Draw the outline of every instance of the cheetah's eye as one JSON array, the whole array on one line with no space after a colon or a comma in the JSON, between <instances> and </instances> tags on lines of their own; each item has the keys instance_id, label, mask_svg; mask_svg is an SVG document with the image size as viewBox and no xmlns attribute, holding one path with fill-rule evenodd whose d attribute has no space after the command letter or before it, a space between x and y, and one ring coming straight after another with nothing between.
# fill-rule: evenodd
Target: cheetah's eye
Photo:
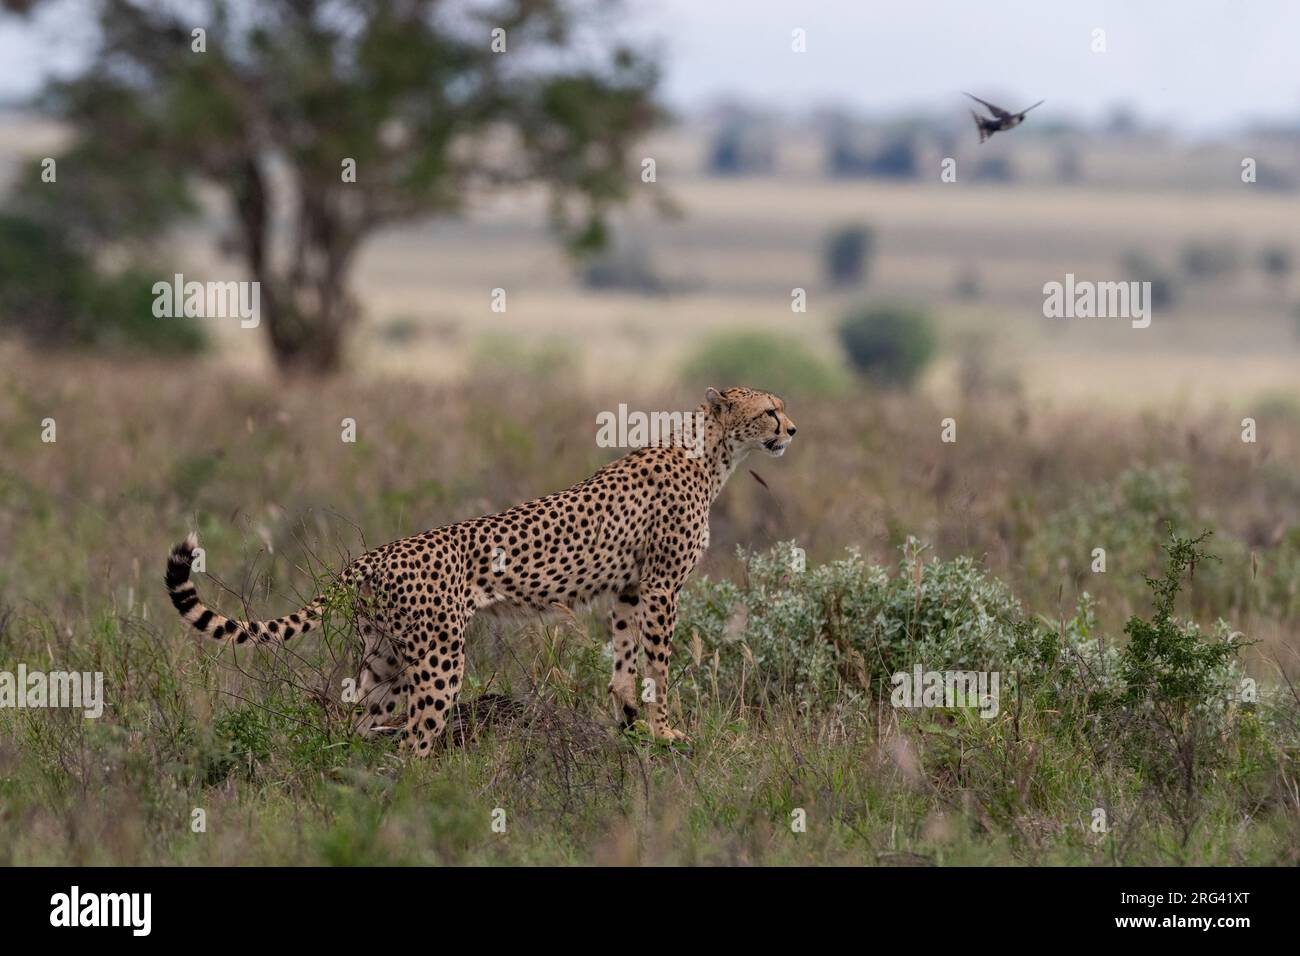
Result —
<instances>
[{"instance_id":1,"label":"cheetah's eye","mask_svg":"<svg viewBox=\"0 0 1300 956\"><path fill-rule=\"evenodd\" d=\"M777 418L777 412L773 409L768 409L767 414L774 418Z\"/></svg>"}]
</instances>

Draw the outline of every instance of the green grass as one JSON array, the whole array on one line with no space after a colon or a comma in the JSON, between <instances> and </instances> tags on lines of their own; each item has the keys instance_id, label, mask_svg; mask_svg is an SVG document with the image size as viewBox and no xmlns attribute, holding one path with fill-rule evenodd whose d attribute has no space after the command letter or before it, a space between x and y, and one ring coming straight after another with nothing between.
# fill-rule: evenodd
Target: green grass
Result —
<instances>
[{"instance_id":1,"label":"green grass","mask_svg":"<svg viewBox=\"0 0 1300 956\"><path fill-rule=\"evenodd\" d=\"M671 709L690 746L671 747L613 728L601 616L584 613L548 624L476 622L469 640L468 694L505 693L528 704L529 719L497 725L430 761L404 764L389 741L355 738L338 699L356 649L334 628L280 652L205 646L178 623L160 584L167 548L192 527L201 532L209 573L197 578L206 601L232 612L245 600L261 616L287 611L361 546L506 506L584 478L603 458L593 441L595 412L611 402L563 383L487 378L461 392L409 384L341 382L284 388L197 367L128 367L28 356L0 388L0 667L103 671L109 707L99 721L64 710L0 710L0 864L654 864L1293 864L1300 860L1295 768L1300 727L1282 675L1296 680L1296 476L1276 462L1297 460L1300 419L1270 411L1266 446L1244 446L1212 419L1138 416L1118 422L1004 407L960 408L957 446L937 443L939 411L915 396L853 393L792 409L800 441L780 462L752 461L768 489L739 473L714 508L713 548L690 590L674 650ZM1218 564L1197 566L1137 674L1215 638L1220 617L1252 641L1235 664L1261 682L1261 704L1225 708L1189 800L1171 803L1150 753L1118 743L1144 729L1043 650L1065 646L1075 667L1092 644L1119 668L1126 619L1152 613L1144 574L1159 573L1165 519L1182 531L1214 526ZM1022 630L1038 643L1006 644L1022 680L992 721L965 711L895 711L870 683L918 643L942 655L971 641L986 650ZM793 578L779 565L790 537L807 550L807 570ZM617 396L647 407L692 405L701 396ZM1088 571L1094 541L1110 550L1106 575ZM897 551L913 533L933 543L921 556ZM39 443L40 420L58 419L58 443ZM358 420L358 444L339 442L341 418ZM1107 832L1093 830L1096 810L1105 810Z\"/></svg>"}]
</instances>

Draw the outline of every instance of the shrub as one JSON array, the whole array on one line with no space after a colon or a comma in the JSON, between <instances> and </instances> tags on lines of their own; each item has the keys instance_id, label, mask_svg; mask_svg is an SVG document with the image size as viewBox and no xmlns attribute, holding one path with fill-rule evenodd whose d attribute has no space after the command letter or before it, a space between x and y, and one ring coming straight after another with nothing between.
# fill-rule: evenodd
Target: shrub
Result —
<instances>
[{"instance_id":1,"label":"shrub","mask_svg":"<svg viewBox=\"0 0 1300 956\"><path fill-rule=\"evenodd\" d=\"M1105 547L1109 585L1136 601L1143 597L1137 574L1156 567L1162 556L1168 528L1187 529L1203 520L1186 470L1173 466L1140 466L1122 472L1114 481L1088 492L1046 520L1027 541L1023 559L1028 572L1053 589L1061 578L1077 580L1090 576L1091 549ZM1283 538L1275 547L1255 549L1238 537L1225 537L1218 546L1225 560L1198 567L1194 606L1227 612L1265 613L1284 620L1296 613L1300 600L1295 583L1300 575L1300 536ZM1251 575L1244 576L1231 569L1252 566Z\"/></svg>"},{"instance_id":2,"label":"shrub","mask_svg":"<svg viewBox=\"0 0 1300 956\"><path fill-rule=\"evenodd\" d=\"M1087 672L1089 708L1127 713L1151 700L1161 707L1207 707L1218 712L1241 674L1234 660L1241 643L1226 636L1227 625L1219 623L1220 638L1205 642L1197 625L1175 621L1172 610L1183 576L1208 557L1198 546L1206 535L1190 540L1171 533L1163 576L1146 579L1155 599L1152 619L1131 617L1125 629L1129 641L1122 649L1100 643L1093 599L1085 591L1071 620L1049 622L1027 613L1008 587L964 555L949 561L925 558L927 548L909 537L895 571L867 564L855 550L842 559L807 568L793 542L781 543L765 552L737 551L746 571L741 582L703 578L689 585L683 596L676 640L690 646L723 694L743 693L752 702L794 694L806 705L841 695L888 695L891 676L918 663L934 669L1002 670L1053 706L1074 695L1081 685L1077 674Z\"/></svg>"},{"instance_id":3,"label":"shrub","mask_svg":"<svg viewBox=\"0 0 1300 956\"><path fill-rule=\"evenodd\" d=\"M718 131L711 145L707 165L708 170L715 175L745 175L770 173L774 164L774 150L770 132L755 125L741 122L733 122L725 125Z\"/></svg>"},{"instance_id":4,"label":"shrub","mask_svg":"<svg viewBox=\"0 0 1300 956\"><path fill-rule=\"evenodd\" d=\"M1150 307L1162 309L1172 306L1177 298L1174 283L1168 272L1155 260L1143 253L1135 251L1131 251L1124 254L1121 260L1121 267L1128 281L1150 282Z\"/></svg>"},{"instance_id":5,"label":"shrub","mask_svg":"<svg viewBox=\"0 0 1300 956\"><path fill-rule=\"evenodd\" d=\"M826 242L825 255L826 273L832 284L839 286L855 285L864 282L868 274L868 260L874 248L874 233L866 226L855 225L843 227L832 232Z\"/></svg>"},{"instance_id":6,"label":"shrub","mask_svg":"<svg viewBox=\"0 0 1300 956\"><path fill-rule=\"evenodd\" d=\"M199 351L206 340L195 321L182 317L161 319L153 316L153 277L134 267L112 275L97 272L89 257L78 250L62 233L32 219L0 214L0 327L11 329L39 346L71 348L82 347L174 353Z\"/></svg>"},{"instance_id":7,"label":"shrub","mask_svg":"<svg viewBox=\"0 0 1300 956\"><path fill-rule=\"evenodd\" d=\"M1026 564L1033 574L1051 578L1059 571L1071 568L1087 570L1092 547L1105 547L1109 570L1146 569L1157 554L1164 527L1171 521L1181 524L1193 517L1193 498L1190 484L1183 470L1174 466L1156 467L1139 466L1124 471L1110 483L1092 489L1049 517L1026 545Z\"/></svg>"},{"instance_id":8,"label":"shrub","mask_svg":"<svg viewBox=\"0 0 1300 956\"><path fill-rule=\"evenodd\" d=\"M1197 625L1174 618L1174 608L1184 573L1190 581L1197 565L1215 558L1199 546L1210 535L1207 531L1192 539L1171 532L1164 550L1169 560L1161 577L1146 579L1152 594L1153 613L1149 619L1133 615L1124 628L1129 640L1120 655L1121 688L1098 726L1106 743L1117 741L1123 758L1161 802L1181 829L1185 844L1198 819L1206 775L1227 762L1230 753L1223 740L1233 730L1236 716L1231 706L1242 677L1236 658L1242 642L1220 621L1216 637L1206 641Z\"/></svg>"},{"instance_id":9,"label":"shrub","mask_svg":"<svg viewBox=\"0 0 1300 956\"><path fill-rule=\"evenodd\" d=\"M1011 160L1004 156L986 157L976 163L970 177L972 182L995 183L1010 183L1016 180L1016 170Z\"/></svg>"},{"instance_id":10,"label":"shrub","mask_svg":"<svg viewBox=\"0 0 1300 956\"><path fill-rule=\"evenodd\" d=\"M92 284L90 323L94 326L87 342L90 346L120 351L142 351L160 354L188 354L200 352L206 344L206 336L194 319L181 316L158 318L153 313L154 294L153 287L159 277L135 267L116 274L97 276Z\"/></svg>"},{"instance_id":11,"label":"shrub","mask_svg":"<svg viewBox=\"0 0 1300 956\"><path fill-rule=\"evenodd\" d=\"M1194 241L1185 245L1179 257L1183 271L1189 276L1199 279L1218 278L1228 276L1236 272L1239 266L1239 258L1236 248L1229 242L1216 242Z\"/></svg>"},{"instance_id":12,"label":"shrub","mask_svg":"<svg viewBox=\"0 0 1300 956\"><path fill-rule=\"evenodd\" d=\"M862 140L859 130L838 125L830 131L827 149L827 163L830 174L839 177L857 177L862 176L895 179L914 179L920 175L920 159L917 144L911 136L903 135L891 139L874 153Z\"/></svg>"},{"instance_id":13,"label":"shrub","mask_svg":"<svg viewBox=\"0 0 1300 956\"><path fill-rule=\"evenodd\" d=\"M978 271L972 267L966 267L959 272L954 280L952 292L955 297L967 301L974 301L979 299L982 293L980 278Z\"/></svg>"},{"instance_id":14,"label":"shrub","mask_svg":"<svg viewBox=\"0 0 1300 956\"><path fill-rule=\"evenodd\" d=\"M874 177L896 179L913 179L920 175L920 159L917 144L910 136L901 136L890 141L876 154L867 167L867 174Z\"/></svg>"},{"instance_id":15,"label":"shrub","mask_svg":"<svg viewBox=\"0 0 1300 956\"><path fill-rule=\"evenodd\" d=\"M909 538L895 574L865 563L855 551L840 560L798 571L793 543L781 544L764 553L739 552L747 570L743 584L702 579L686 589L682 601L677 637L707 664L688 675L702 693L739 694L753 704L795 694L806 706L840 697L889 695L890 677L919 663L934 669L1010 669L1033 658L1036 627L1004 584L987 576L968 556L949 561L923 560L924 548Z\"/></svg>"},{"instance_id":16,"label":"shrub","mask_svg":"<svg viewBox=\"0 0 1300 956\"><path fill-rule=\"evenodd\" d=\"M419 319L409 314L404 314L391 317L377 324L375 331L376 337L387 344L397 347L403 347L411 345L421 337L424 330Z\"/></svg>"},{"instance_id":17,"label":"shrub","mask_svg":"<svg viewBox=\"0 0 1300 956\"><path fill-rule=\"evenodd\" d=\"M852 365L863 373L889 384L910 385L932 359L935 349L935 334L929 316L918 309L891 306L866 308L848 315L838 329L840 340Z\"/></svg>"},{"instance_id":18,"label":"shrub","mask_svg":"<svg viewBox=\"0 0 1300 956\"><path fill-rule=\"evenodd\" d=\"M1178 715L1222 702L1226 688L1230 686L1229 666L1242 643L1233 637L1213 642L1203 641L1196 625L1180 623L1174 617L1175 601L1182 587L1181 577L1185 573L1191 579L1198 563L1217 559L1199 546L1211 534L1207 530L1195 538L1179 537L1170 528L1170 542L1162 546L1169 559L1162 577L1146 577L1153 598L1153 615L1149 620L1133 615L1124 628L1129 640L1120 657L1124 683L1123 700L1130 708L1146 704L1170 709Z\"/></svg>"},{"instance_id":19,"label":"shrub","mask_svg":"<svg viewBox=\"0 0 1300 956\"><path fill-rule=\"evenodd\" d=\"M1007 587L967 558L923 560L924 548L910 538L894 571L866 564L855 551L843 559L806 569L792 543L781 543L765 553L739 553L747 571L740 581L696 580L683 593L676 639L689 652L677 658L677 686L684 698L773 710L792 701L802 712L855 705L872 711L891 697L892 675L920 666L929 671L997 671L1002 720L979 720L971 708L896 714L929 741L928 770L961 779L976 771L985 794L1014 818L1031 795L1028 789L1056 786L1035 774L1039 759L1056 764L1055 773L1075 776L1089 760L1095 775L1153 795L1187 843L1207 795L1226 785L1240 792L1246 805L1266 799L1278 768L1289 759L1276 742L1297 739L1295 701L1275 693L1260 693L1258 705L1241 703L1242 672L1236 657L1242 644L1221 620L1207 639L1196 624L1177 620L1172 612L1184 578L1210 557L1199 547L1206 535L1190 539L1170 533L1163 575L1147 579L1154 600L1151 617L1132 616L1126 625L1127 645L1104 641L1086 592L1071 621L1049 621L1027 614ZM964 765L982 753L998 765L974 771Z\"/></svg>"},{"instance_id":20,"label":"shrub","mask_svg":"<svg viewBox=\"0 0 1300 956\"><path fill-rule=\"evenodd\" d=\"M1278 244L1268 246L1261 250L1259 258L1260 268L1271 280L1280 285L1288 278L1294 267L1294 261L1292 251L1288 246Z\"/></svg>"},{"instance_id":21,"label":"shrub","mask_svg":"<svg viewBox=\"0 0 1300 956\"><path fill-rule=\"evenodd\" d=\"M475 342L469 361L471 377L479 377L533 380L572 375L576 368L573 348L564 337L550 336L533 344L502 333L490 333L482 336Z\"/></svg>"},{"instance_id":22,"label":"shrub","mask_svg":"<svg viewBox=\"0 0 1300 956\"><path fill-rule=\"evenodd\" d=\"M845 384L842 372L807 349L795 338L759 332L744 331L717 334L700 343L682 365L681 376L692 385L711 384L720 387L743 385L769 390L785 396L828 396L840 392Z\"/></svg>"},{"instance_id":23,"label":"shrub","mask_svg":"<svg viewBox=\"0 0 1300 956\"><path fill-rule=\"evenodd\" d=\"M610 247L589 257L582 266L581 280L584 287L591 290L626 292L647 296L664 294L669 291L669 284L657 273L649 251L640 244L626 243L616 243Z\"/></svg>"}]
</instances>

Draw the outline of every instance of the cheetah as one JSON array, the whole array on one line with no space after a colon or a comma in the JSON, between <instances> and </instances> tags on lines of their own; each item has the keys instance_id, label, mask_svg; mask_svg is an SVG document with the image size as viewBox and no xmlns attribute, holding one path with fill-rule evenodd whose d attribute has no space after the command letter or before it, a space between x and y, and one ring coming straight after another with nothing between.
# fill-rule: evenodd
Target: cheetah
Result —
<instances>
[{"instance_id":1,"label":"cheetah","mask_svg":"<svg viewBox=\"0 0 1300 956\"><path fill-rule=\"evenodd\" d=\"M739 463L754 449L780 458L797 432L780 397L749 387L709 388L694 420L703 423L695 443L672 440L631 452L569 488L492 515L470 519L403 538L363 554L345 568L334 584L301 609L273 620L245 621L228 618L203 605L189 576L197 538L191 533L168 557L165 582L176 610L191 627L222 642L277 644L319 628L332 595L342 586L357 596L354 622L364 649L357 687L364 706L358 730L375 733L397 732L402 750L424 757L441 737L463 678L465 629L476 612L493 608L537 612L610 598L613 660L609 688L626 727L641 718L639 703L646 703L645 721L653 737L672 741L684 736L667 724L668 667L681 590L709 542L709 507ZM638 696L638 652L644 652L646 685Z\"/></svg>"}]
</instances>

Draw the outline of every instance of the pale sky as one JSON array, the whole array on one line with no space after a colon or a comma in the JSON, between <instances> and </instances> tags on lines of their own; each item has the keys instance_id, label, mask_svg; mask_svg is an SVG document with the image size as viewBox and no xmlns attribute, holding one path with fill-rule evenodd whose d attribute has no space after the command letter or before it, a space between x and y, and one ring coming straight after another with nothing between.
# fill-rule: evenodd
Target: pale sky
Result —
<instances>
[{"instance_id":1,"label":"pale sky","mask_svg":"<svg viewBox=\"0 0 1300 956\"><path fill-rule=\"evenodd\" d=\"M1047 97L1040 114L1099 119L1116 103L1129 103L1145 118L1198 133L1238 127L1251 120L1300 120L1300 75L1295 68L1300 32L1300 3L1295 0L701 0L633 0L623 21L657 42L665 61L665 96L671 105L690 110L729 95L794 112L830 102L885 113L913 107L930 112L965 109L960 93L964 88L1013 109ZM10 16L0 18L0 99L21 96L35 90L55 48L61 61L73 63L94 26L75 4L60 4L32 30ZM791 52L791 32L798 27L807 32L807 53ZM1091 52L1092 30L1105 29L1107 51Z\"/></svg>"},{"instance_id":2,"label":"pale sky","mask_svg":"<svg viewBox=\"0 0 1300 956\"><path fill-rule=\"evenodd\" d=\"M1039 116L1056 109L1086 120L1101 117L1117 102L1131 103L1142 116L1199 133L1257 118L1300 120L1300 73L1296 69L1300 30L1300 2L1285 0L897 0L659 0L655 20L667 28L666 89L672 102L692 103L723 92L739 92L760 102L795 110L822 99L884 112L915 106L928 111L965 108L960 92L966 89L1013 109L1047 97ZM807 53L790 53L791 29L807 30ZM1105 29L1106 53L1091 52L1092 30Z\"/></svg>"}]
</instances>

